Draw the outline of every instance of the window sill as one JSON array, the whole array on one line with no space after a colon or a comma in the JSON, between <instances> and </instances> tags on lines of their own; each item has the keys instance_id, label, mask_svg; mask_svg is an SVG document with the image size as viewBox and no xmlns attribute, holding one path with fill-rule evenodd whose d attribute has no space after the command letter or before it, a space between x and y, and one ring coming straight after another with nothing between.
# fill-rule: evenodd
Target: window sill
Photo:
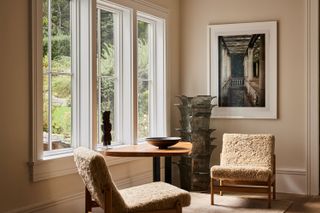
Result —
<instances>
[{"instance_id":1,"label":"window sill","mask_svg":"<svg viewBox=\"0 0 320 213\"><path fill-rule=\"evenodd\" d=\"M31 178L33 182L36 182L49 179L63 176L77 173L77 169L74 162L73 155L72 153L68 153L68 154L47 158L43 160L39 160L30 164L31 166ZM106 157L106 161L108 166L113 166L130 162L137 160L142 158L128 157Z\"/></svg>"}]
</instances>

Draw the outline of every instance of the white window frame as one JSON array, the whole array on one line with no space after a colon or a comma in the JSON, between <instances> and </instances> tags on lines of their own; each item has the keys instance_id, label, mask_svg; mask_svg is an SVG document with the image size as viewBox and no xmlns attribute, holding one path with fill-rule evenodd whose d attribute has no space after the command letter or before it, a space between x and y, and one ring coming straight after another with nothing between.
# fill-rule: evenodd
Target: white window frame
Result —
<instances>
[{"instance_id":1,"label":"white window frame","mask_svg":"<svg viewBox=\"0 0 320 213\"><path fill-rule=\"evenodd\" d=\"M42 159L58 156L59 155L68 154L72 152L73 148L76 144L75 144L78 140L78 136L74 130L77 130L76 123L77 125L79 116L77 115L78 109L75 108L78 106L79 94L77 94L77 84L78 84L77 80L78 72L76 71L78 67L76 63L77 59L76 57L77 49L76 42L77 44L77 37L75 32L77 32L76 19L77 12L76 10L77 4L74 0L70 0L70 15L71 29L70 27L71 49L70 48L71 56L71 67L70 74L65 74L71 77L71 87L72 85L71 94L72 99L71 107L72 117L71 115L72 134L71 138L72 140L70 148L66 148L54 150L52 150L52 142L51 140L52 132L53 131L49 130L48 135L48 146L50 147L48 151L43 151ZM52 88L49 88L48 93L48 128L51 129L52 125L51 105L52 105L50 95L51 97L51 92ZM51 81L49 79L53 77L51 72L51 48L50 39L51 35L49 35L48 44L48 49L49 55L48 59L49 69L49 73L47 73L48 77L48 86ZM48 13L49 24L51 22L51 14ZM50 31L51 31L48 26L48 35Z\"/></svg>"},{"instance_id":2,"label":"white window frame","mask_svg":"<svg viewBox=\"0 0 320 213\"><path fill-rule=\"evenodd\" d=\"M122 110L121 124L120 128L127 130L122 132L122 144L137 144L137 139L136 135L137 123L137 45L137 36L137 13L153 14L156 19L159 16L156 29L158 33L157 55L163 55L162 59L156 62L156 68L164 71L156 74L158 82L156 89L161 106L158 106L156 111L157 121L155 125L157 130L156 135L167 135L169 124L167 117L167 94L166 73L168 68L166 58L166 21L168 17L168 10L152 3L142 0L129 1L127 0L115 0L111 1L100 1L126 10L123 15L122 30L122 45L130 50L121 52L122 67L120 67L123 77L124 84L122 89L123 95L121 100L125 109ZM72 69L76 69L81 70L76 77L78 84L73 85L77 90L77 94L78 100L75 111L76 115L81 115L75 123L75 115L72 121L77 125L75 130L73 130L74 147L83 146L90 148L95 147L97 139L93 132L97 132L97 127L95 123L96 117L96 110L92 110L94 105L94 91L96 88L93 79L97 79L96 72L96 66L95 49L96 41L95 36L96 24L96 0L87 1L85 0L73 0L79 2L73 8L77 14L76 25L77 30L74 34L76 39L72 46L77 49L72 51L76 53ZM70 174L78 172L73 161L72 151L62 154L44 157L43 155L42 120L42 41L42 0L32 0L32 104L32 114L33 118L32 125L32 139L31 158L29 163L31 172L31 180L38 181ZM136 160L136 158L107 158L107 165L115 165Z\"/></svg>"},{"instance_id":3,"label":"white window frame","mask_svg":"<svg viewBox=\"0 0 320 213\"><path fill-rule=\"evenodd\" d=\"M89 1L71 0L71 5L72 39L72 72L73 76L72 93L73 97L72 104L72 147L84 146L91 148L92 134L92 42L92 4L96 1ZM69 174L76 172L72 155L73 148L43 152L43 140L42 135L43 131L42 124L43 119L42 110L43 112L42 86L43 75L42 66L42 0L32 0L32 86L33 118L32 151L30 163L32 170L32 180L37 181L53 177Z\"/></svg>"},{"instance_id":4,"label":"white window frame","mask_svg":"<svg viewBox=\"0 0 320 213\"><path fill-rule=\"evenodd\" d=\"M117 144L121 144L120 141L120 122L122 113L122 101L120 97L123 97L122 89L120 86L120 82L122 82L122 69L121 71L122 63L121 51L122 43L122 33L123 11L114 9L104 5L97 3L97 9L106 11L114 13L117 15L117 20L115 26L118 28L114 30L115 36L114 34L115 44L114 48L115 50L115 75L114 79L112 79L115 83L115 90L116 92L115 97L117 97L115 100L115 105L114 110L115 108L114 117L116 118L112 128L116 131L115 138L112 138L113 143ZM101 33L99 24L101 19L100 20L101 14L97 13L97 41L98 46L97 57L98 62L97 65L97 82L99 90L97 91L98 101L97 106L98 104L97 129L97 133L98 139L97 143L101 143L101 130L100 125L98 125L102 123L102 115L100 114L101 108L100 106L101 102L101 97L99 93L101 89L101 85L102 75L99 76L99 61L101 57Z\"/></svg>"},{"instance_id":5,"label":"white window frame","mask_svg":"<svg viewBox=\"0 0 320 213\"><path fill-rule=\"evenodd\" d=\"M149 31L150 39L150 45L149 54L150 58L149 65L149 88L150 92L149 99L149 107L148 107L150 118L149 116L150 134L152 136L167 136L166 125L160 125L162 124L166 124L166 121L161 119L166 118L166 94L162 92L166 90L165 83L166 74L165 65L165 54L164 56L165 48L165 27L164 29L165 24L164 19L159 18L143 12L137 11L137 21L142 21L148 23L150 27ZM136 139L141 140L137 142L143 142L140 137Z\"/></svg>"},{"instance_id":6,"label":"white window frame","mask_svg":"<svg viewBox=\"0 0 320 213\"><path fill-rule=\"evenodd\" d=\"M155 64L156 58L156 51L155 53L156 47L155 48L156 40L155 42L156 35L155 28L156 28L154 20L148 18L148 15L142 14L144 13L137 12L137 22L140 21L144 22L148 24L149 24L148 35L149 36L150 36L148 40L149 42L149 51L148 55L149 57L148 78L148 87L149 93L148 102L149 124L149 134L154 136L156 131L155 126L156 116L155 109L156 103L155 93L156 89L155 87L157 83L155 76L156 70ZM143 138L137 138L138 142L139 143L144 142ZM137 53L137 60L138 58L138 51ZM136 131L138 132L138 125ZM138 106L137 106L137 112L138 110ZM137 37L137 41L138 43L138 39ZM138 83L138 79L137 77L137 81ZM138 73L138 68L137 71Z\"/></svg>"},{"instance_id":7,"label":"white window frame","mask_svg":"<svg viewBox=\"0 0 320 213\"><path fill-rule=\"evenodd\" d=\"M122 14L120 36L120 76L122 76L122 81L121 85L122 98L119 102L123 105L119 108L122 110L119 124L120 128L127 131L121 131L119 142L115 145L121 144L125 145L136 144L143 141L138 141L137 134L137 106L137 74L138 70L137 63L138 58L137 49L137 23L139 19L143 20L151 24L154 29L152 34L153 52L151 61L152 77L152 96L158 98L152 98L150 113L151 117L150 128L150 134L154 136L167 136L168 132L167 109L167 95L166 74L167 70L166 53L166 25L167 13L163 13L162 10L150 8L149 2L147 6L144 2L140 1L134 2L121 1L116 3L112 1L104 0L97 0L98 7L103 7L116 11L121 11Z\"/></svg>"},{"instance_id":8,"label":"white window frame","mask_svg":"<svg viewBox=\"0 0 320 213\"><path fill-rule=\"evenodd\" d=\"M119 106L116 116L118 116L118 123L116 129L117 133L117 137L111 146L130 144L133 137L131 124L133 119L130 107L132 106L132 97L131 93L132 83L132 52L131 54L132 46L132 37L133 33L131 29L132 29L132 9L121 5L110 2L103 1L97 0L97 8L105 10L119 14L119 37L118 46L119 48L117 52L118 56L118 60L119 92L119 98L118 102ZM99 143L96 147L100 148L103 146ZM126 47L127 51L123 51L123 47ZM97 128L101 128L98 125ZM120 131L122 130L128 130L126 131Z\"/></svg>"}]
</instances>

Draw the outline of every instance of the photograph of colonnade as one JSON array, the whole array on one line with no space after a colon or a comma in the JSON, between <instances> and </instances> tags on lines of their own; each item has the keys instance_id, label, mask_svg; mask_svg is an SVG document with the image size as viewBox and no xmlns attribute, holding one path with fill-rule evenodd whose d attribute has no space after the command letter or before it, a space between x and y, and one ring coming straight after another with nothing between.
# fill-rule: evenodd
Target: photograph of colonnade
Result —
<instances>
[{"instance_id":1,"label":"photograph of colonnade","mask_svg":"<svg viewBox=\"0 0 320 213\"><path fill-rule=\"evenodd\" d=\"M219 48L218 52L219 62L219 107L265 107L265 34L251 34L247 35L236 35L218 36Z\"/></svg>"}]
</instances>

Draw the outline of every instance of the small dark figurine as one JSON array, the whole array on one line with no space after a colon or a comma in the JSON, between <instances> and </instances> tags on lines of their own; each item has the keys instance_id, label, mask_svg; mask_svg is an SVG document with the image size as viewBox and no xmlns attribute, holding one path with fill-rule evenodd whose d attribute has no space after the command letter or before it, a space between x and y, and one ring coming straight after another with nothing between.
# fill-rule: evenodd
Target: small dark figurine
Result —
<instances>
[{"instance_id":1,"label":"small dark figurine","mask_svg":"<svg viewBox=\"0 0 320 213\"><path fill-rule=\"evenodd\" d=\"M110 122L110 111L105 111L103 114L102 121L103 119L103 124L101 126L103 134L102 137L102 141L104 146L111 145L111 141L112 139L111 132L112 126Z\"/></svg>"}]
</instances>

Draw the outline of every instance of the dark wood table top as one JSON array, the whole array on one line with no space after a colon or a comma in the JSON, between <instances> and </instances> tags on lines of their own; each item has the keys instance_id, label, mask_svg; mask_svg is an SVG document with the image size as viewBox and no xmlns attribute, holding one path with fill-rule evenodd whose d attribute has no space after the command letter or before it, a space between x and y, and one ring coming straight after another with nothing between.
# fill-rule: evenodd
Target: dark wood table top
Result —
<instances>
[{"instance_id":1,"label":"dark wood table top","mask_svg":"<svg viewBox=\"0 0 320 213\"><path fill-rule=\"evenodd\" d=\"M110 149L102 150L101 153L107 156L124 157L152 157L169 156L173 156L186 155L191 153L192 144L189 142L180 142L176 144L167 148L168 149L160 149L154 146L147 143L144 143L136 145L130 145L126 146L116 147Z\"/></svg>"}]
</instances>

